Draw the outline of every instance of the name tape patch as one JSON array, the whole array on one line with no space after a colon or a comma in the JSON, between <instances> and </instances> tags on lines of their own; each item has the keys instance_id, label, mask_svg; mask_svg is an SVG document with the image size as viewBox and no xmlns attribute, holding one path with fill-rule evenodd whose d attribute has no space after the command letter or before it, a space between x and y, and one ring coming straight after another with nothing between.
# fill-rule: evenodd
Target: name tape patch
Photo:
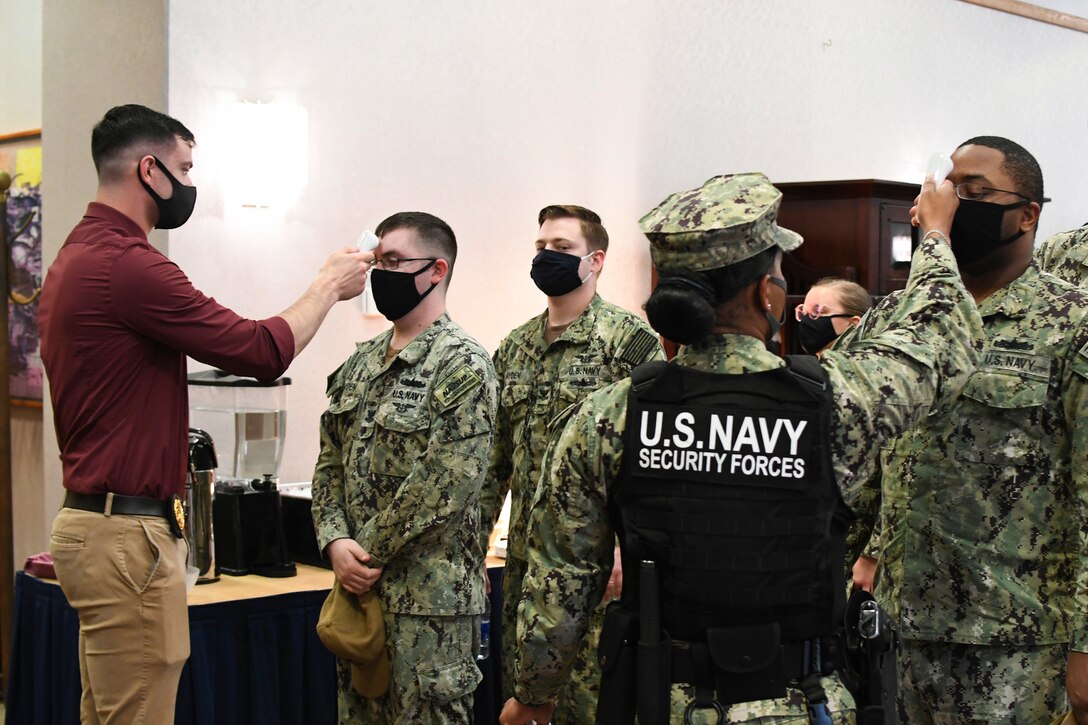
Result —
<instances>
[{"instance_id":1,"label":"name tape patch","mask_svg":"<svg viewBox=\"0 0 1088 725\"><path fill-rule=\"evenodd\" d=\"M443 382L437 387L433 394L435 399L442 408L447 407L469 391L481 384L482 380L478 373L468 364L463 364Z\"/></svg>"}]
</instances>

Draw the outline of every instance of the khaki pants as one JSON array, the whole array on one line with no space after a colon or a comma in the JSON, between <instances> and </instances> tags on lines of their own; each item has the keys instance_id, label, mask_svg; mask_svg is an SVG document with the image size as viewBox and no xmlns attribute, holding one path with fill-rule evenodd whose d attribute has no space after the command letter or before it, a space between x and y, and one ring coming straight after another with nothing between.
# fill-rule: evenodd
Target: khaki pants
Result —
<instances>
[{"instance_id":1,"label":"khaki pants","mask_svg":"<svg viewBox=\"0 0 1088 725\"><path fill-rule=\"evenodd\" d=\"M185 544L172 534L165 518L112 515L62 508L53 523L50 547L61 588L80 619L79 655L82 685L81 716L82 723L173 723L179 677L189 654L189 635L185 580Z\"/></svg>"}]
</instances>

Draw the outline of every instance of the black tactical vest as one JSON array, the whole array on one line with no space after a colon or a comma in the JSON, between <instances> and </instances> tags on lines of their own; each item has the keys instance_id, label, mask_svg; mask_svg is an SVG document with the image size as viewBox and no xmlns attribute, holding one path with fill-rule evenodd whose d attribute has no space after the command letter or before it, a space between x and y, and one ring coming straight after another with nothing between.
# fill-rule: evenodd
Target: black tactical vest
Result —
<instances>
[{"instance_id":1,"label":"black tactical vest","mask_svg":"<svg viewBox=\"0 0 1088 725\"><path fill-rule=\"evenodd\" d=\"M772 622L782 644L829 636L841 621L845 602L845 532L852 515L843 502L832 472L829 437L834 409L826 374L813 356L790 357L787 368L741 375L714 374L670 364L636 370L627 412L623 472L610 501L612 517L621 542L624 575L623 606L638 610L640 561L653 560L659 574L661 627L675 641L706 642L708 629L754 630Z\"/></svg>"}]
</instances>

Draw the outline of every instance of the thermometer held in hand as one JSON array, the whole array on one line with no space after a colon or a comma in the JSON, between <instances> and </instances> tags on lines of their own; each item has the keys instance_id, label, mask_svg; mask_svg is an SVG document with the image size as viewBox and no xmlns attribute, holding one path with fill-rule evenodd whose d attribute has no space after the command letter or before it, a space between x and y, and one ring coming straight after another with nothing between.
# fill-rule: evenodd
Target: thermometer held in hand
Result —
<instances>
[{"instance_id":1,"label":"thermometer held in hand","mask_svg":"<svg viewBox=\"0 0 1088 725\"><path fill-rule=\"evenodd\" d=\"M371 292L368 284L363 293L356 297L353 302L359 312L365 315L371 315L374 311L374 305ZM356 244L361 252L372 252L378 245L380 240L371 230L367 229L362 232Z\"/></svg>"},{"instance_id":2,"label":"thermometer held in hand","mask_svg":"<svg viewBox=\"0 0 1088 725\"><path fill-rule=\"evenodd\" d=\"M357 245L361 252L369 252L376 248L380 240L370 229L363 231L358 240Z\"/></svg>"},{"instance_id":3,"label":"thermometer held in hand","mask_svg":"<svg viewBox=\"0 0 1088 725\"><path fill-rule=\"evenodd\" d=\"M930 158L927 168L927 176L933 176L935 185L939 187L951 172L953 168L953 163L947 154L933 154Z\"/></svg>"}]
</instances>

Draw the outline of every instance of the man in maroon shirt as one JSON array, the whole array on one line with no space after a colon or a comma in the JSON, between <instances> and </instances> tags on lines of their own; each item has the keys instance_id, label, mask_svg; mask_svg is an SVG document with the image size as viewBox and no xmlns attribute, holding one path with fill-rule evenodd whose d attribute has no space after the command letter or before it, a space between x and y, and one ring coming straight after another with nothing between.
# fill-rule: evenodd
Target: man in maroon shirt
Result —
<instances>
[{"instance_id":1,"label":"man in maroon shirt","mask_svg":"<svg viewBox=\"0 0 1088 725\"><path fill-rule=\"evenodd\" d=\"M173 118L139 105L111 108L92 132L92 155L98 174L98 190L83 219L72 231L49 270L40 300L41 354L48 377L67 494L50 536L60 586L80 617L81 718L84 723L173 722L178 678L190 651L184 577L186 552L173 510L185 483L188 417L186 355L236 374L271 379L283 374L295 355L309 342L334 303L360 294L373 256L350 247L330 255L305 294L280 315L259 321L245 319L199 292L177 266L147 242L151 228L174 229L189 219L197 194L191 180L193 134Z\"/></svg>"}]
</instances>

